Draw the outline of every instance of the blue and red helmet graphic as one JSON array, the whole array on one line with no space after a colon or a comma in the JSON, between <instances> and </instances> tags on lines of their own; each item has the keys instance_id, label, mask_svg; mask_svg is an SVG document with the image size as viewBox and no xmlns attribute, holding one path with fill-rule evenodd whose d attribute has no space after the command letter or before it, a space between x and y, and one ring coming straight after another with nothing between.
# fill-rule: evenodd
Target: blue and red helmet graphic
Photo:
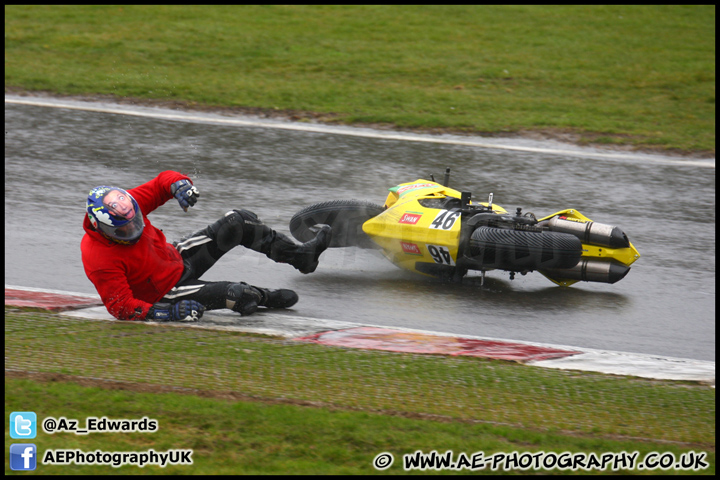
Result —
<instances>
[{"instance_id":1,"label":"blue and red helmet graphic","mask_svg":"<svg viewBox=\"0 0 720 480\"><path fill-rule=\"evenodd\" d=\"M88 195L86 207L88 217L94 228L107 238L121 244L135 244L140 238L144 227L143 216L135 199L124 189L112 186L99 186L92 189Z\"/></svg>"}]
</instances>

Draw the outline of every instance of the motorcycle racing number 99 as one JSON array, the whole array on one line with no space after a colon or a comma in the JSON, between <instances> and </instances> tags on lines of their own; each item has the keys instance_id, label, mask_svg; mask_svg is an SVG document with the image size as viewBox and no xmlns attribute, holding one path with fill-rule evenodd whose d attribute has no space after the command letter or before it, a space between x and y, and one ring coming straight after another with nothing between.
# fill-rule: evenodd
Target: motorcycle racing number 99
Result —
<instances>
[{"instance_id":1,"label":"motorcycle racing number 99","mask_svg":"<svg viewBox=\"0 0 720 480\"><path fill-rule=\"evenodd\" d=\"M429 228L433 229L450 230L453 226L457 219L460 217L461 213L459 210L441 210L437 215L431 224Z\"/></svg>"},{"instance_id":2,"label":"motorcycle racing number 99","mask_svg":"<svg viewBox=\"0 0 720 480\"><path fill-rule=\"evenodd\" d=\"M436 263L441 264L451 265L455 265L451 255L447 247L434 245L427 245L428 250L430 254L433 258Z\"/></svg>"}]
</instances>

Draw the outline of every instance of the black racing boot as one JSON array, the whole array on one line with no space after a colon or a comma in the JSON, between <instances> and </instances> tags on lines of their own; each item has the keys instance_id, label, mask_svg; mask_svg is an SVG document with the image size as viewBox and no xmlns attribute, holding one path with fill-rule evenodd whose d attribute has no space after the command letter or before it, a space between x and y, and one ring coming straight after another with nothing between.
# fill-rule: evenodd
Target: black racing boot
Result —
<instances>
[{"instance_id":1,"label":"black racing boot","mask_svg":"<svg viewBox=\"0 0 720 480\"><path fill-rule=\"evenodd\" d=\"M259 220L255 214L246 210L233 210L225 215L221 220L210 226L211 232L215 237L221 254L226 252L237 245L241 245L264 254L275 262L288 263L303 273L311 273L317 268L319 255L330 245L331 235L331 227L327 225L314 225L313 231L317 228L318 232L315 238L305 243L299 244L289 237L272 229Z\"/></svg>"},{"instance_id":2,"label":"black racing boot","mask_svg":"<svg viewBox=\"0 0 720 480\"><path fill-rule=\"evenodd\" d=\"M263 306L267 308L289 308L298 302L298 296L294 291L287 289L268 289L252 286L252 288L256 289L262 296L261 300L257 303L259 306Z\"/></svg>"},{"instance_id":3,"label":"black racing boot","mask_svg":"<svg viewBox=\"0 0 720 480\"><path fill-rule=\"evenodd\" d=\"M298 270L302 273L306 274L314 272L318 265L318 259L321 253L329 246L331 238L331 227L328 225L319 225L319 231L314 239L300 245L290 238L280 233L275 232L275 236L270 245L269 252L265 252L268 257L277 262L282 263L288 263Z\"/></svg>"},{"instance_id":4,"label":"black racing boot","mask_svg":"<svg viewBox=\"0 0 720 480\"><path fill-rule=\"evenodd\" d=\"M240 313L243 317L256 312L258 307L275 308L289 308L298 302L298 296L294 291L287 289L268 289L252 286L242 282L229 285L224 304L227 308Z\"/></svg>"}]
</instances>

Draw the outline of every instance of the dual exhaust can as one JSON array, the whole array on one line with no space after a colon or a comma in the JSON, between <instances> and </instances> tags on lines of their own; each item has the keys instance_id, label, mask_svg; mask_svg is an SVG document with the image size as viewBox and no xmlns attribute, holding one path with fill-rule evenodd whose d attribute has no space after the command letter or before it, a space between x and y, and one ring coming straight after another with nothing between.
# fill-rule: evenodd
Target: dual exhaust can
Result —
<instances>
[{"instance_id":1,"label":"dual exhaust can","mask_svg":"<svg viewBox=\"0 0 720 480\"><path fill-rule=\"evenodd\" d=\"M613 249L630 248L630 243L625 233L618 227L589 221L585 222L573 221L557 216L550 219L545 226L551 231L570 234L576 237L584 244L601 246ZM630 270L630 267L610 258L604 259L583 256L575 267L564 269L550 269L541 271L544 275L557 281L567 280L597 282L613 284L625 277Z\"/></svg>"},{"instance_id":2,"label":"dual exhaust can","mask_svg":"<svg viewBox=\"0 0 720 480\"><path fill-rule=\"evenodd\" d=\"M628 239L624 232L618 227L594 222L590 221L586 223L569 220L556 216L550 219L547 224L548 230L563 233L567 233L575 236L580 239L582 243L603 246L611 248L628 248L630 244Z\"/></svg>"},{"instance_id":3,"label":"dual exhaust can","mask_svg":"<svg viewBox=\"0 0 720 480\"><path fill-rule=\"evenodd\" d=\"M593 258L581 258L577 265L571 268L565 269L556 269L540 270L542 274L557 281L568 280L595 282L614 284L625 277L631 268L613 260L605 260Z\"/></svg>"}]
</instances>

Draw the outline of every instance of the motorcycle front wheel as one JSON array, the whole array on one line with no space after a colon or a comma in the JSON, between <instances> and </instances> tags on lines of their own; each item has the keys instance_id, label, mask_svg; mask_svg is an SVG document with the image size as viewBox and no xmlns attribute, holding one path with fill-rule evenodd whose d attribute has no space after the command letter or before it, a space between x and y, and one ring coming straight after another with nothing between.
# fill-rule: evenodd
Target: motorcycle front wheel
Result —
<instances>
[{"instance_id":1,"label":"motorcycle front wheel","mask_svg":"<svg viewBox=\"0 0 720 480\"><path fill-rule=\"evenodd\" d=\"M292 217L289 227L292 235L301 242L307 242L315 237L315 232L310 229L317 224L326 224L332 226L332 236L330 248L356 246L362 248L376 248L369 237L362 231L362 224L368 220L384 212L384 207L370 202L357 200L336 200L311 205L299 211Z\"/></svg>"}]
</instances>

